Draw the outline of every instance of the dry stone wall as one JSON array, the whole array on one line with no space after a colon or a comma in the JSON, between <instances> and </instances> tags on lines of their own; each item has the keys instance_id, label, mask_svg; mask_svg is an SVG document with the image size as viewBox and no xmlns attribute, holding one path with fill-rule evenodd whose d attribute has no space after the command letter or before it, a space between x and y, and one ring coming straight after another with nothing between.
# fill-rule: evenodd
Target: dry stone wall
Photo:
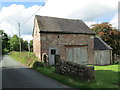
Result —
<instances>
[{"instance_id":1,"label":"dry stone wall","mask_svg":"<svg viewBox=\"0 0 120 90\"><path fill-rule=\"evenodd\" d=\"M68 75L80 80L87 81L89 82L94 80L94 67L90 66L87 66L74 63L69 61L61 60L59 55L55 55L55 65L57 73L62 74Z\"/></svg>"}]
</instances>

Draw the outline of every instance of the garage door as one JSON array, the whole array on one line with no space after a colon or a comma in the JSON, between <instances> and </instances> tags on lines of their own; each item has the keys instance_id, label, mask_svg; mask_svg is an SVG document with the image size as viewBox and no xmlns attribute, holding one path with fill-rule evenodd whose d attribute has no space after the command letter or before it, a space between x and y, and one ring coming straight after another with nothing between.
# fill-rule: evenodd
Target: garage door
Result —
<instances>
[{"instance_id":1,"label":"garage door","mask_svg":"<svg viewBox=\"0 0 120 90\"><path fill-rule=\"evenodd\" d=\"M71 61L75 63L82 64L86 64L87 62L87 47L68 47L66 48L67 54L67 61Z\"/></svg>"}]
</instances>

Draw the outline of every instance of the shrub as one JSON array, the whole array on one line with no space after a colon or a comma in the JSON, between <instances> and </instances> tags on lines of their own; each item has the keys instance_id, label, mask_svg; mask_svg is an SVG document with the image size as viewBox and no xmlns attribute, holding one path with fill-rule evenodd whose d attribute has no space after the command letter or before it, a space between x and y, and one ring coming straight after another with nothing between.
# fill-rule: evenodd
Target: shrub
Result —
<instances>
[{"instance_id":1,"label":"shrub","mask_svg":"<svg viewBox=\"0 0 120 90\"><path fill-rule=\"evenodd\" d=\"M4 54L9 53L9 49L5 48L4 48L2 52Z\"/></svg>"},{"instance_id":2,"label":"shrub","mask_svg":"<svg viewBox=\"0 0 120 90\"><path fill-rule=\"evenodd\" d=\"M120 61L117 61L113 64L120 64Z\"/></svg>"},{"instance_id":3,"label":"shrub","mask_svg":"<svg viewBox=\"0 0 120 90\"><path fill-rule=\"evenodd\" d=\"M33 68L44 67L45 66L43 62L35 61L33 65Z\"/></svg>"}]
</instances>

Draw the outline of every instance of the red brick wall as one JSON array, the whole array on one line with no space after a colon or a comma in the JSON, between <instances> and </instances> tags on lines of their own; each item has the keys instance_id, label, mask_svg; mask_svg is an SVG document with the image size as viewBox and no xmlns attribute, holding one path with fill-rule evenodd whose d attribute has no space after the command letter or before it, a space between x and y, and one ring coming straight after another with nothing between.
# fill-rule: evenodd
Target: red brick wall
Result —
<instances>
[{"instance_id":1,"label":"red brick wall","mask_svg":"<svg viewBox=\"0 0 120 90\"><path fill-rule=\"evenodd\" d=\"M41 50L41 54L44 53L46 53L48 56L48 50L50 47L57 48L58 48L58 53L61 57L61 59L66 60L67 60L66 57L66 47L63 45L74 45L87 44L88 46L88 63L90 64L94 64L95 60L94 62L94 39L93 37L95 36L91 35L77 34L56 34L48 33L50 34L46 33L42 33L40 34L41 36L41 47L42 45ZM59 39L58 37L59 35ZM37 40L36 42L38 42Z\"/></svg>"}]
</instances>

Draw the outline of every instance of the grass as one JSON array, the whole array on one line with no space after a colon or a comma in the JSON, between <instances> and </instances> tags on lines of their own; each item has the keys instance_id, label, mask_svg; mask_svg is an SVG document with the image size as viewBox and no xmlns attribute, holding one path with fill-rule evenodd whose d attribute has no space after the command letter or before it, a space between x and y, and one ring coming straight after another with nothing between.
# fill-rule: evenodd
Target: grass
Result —
<instances>
[{"instance_id":1,"label":"grass","mask_svg":"<svg viewBox=\"0 0 120 90\"><path fill-rule=\"evenodd\" d=\"M119 64L115 64L117 65L100 66L94 66L95 72L95 80L91 82L87 82L81 81L69 76L63 75L61 75L55 72L55 68L54 67L50 67L46 66L35 68L35 70L41 73L54 79L66 85L76 88L92 88L90 89L95 88L116 88L120 87L118 85L118 73L120 74ZM29 53L29 57L28 54L28 52L21 52L23 53L17 52L11 52L10 55L11 56L21 62L25 64L31 63L30 62L31 60L36 61L38 60L34 55L33 53ZM120 85L120 82L119 83Z\"/></svg>"},{"instance_id":2,"label":"grass","mask_svg":"<svg viewBox=\"0 0 120 90\"><path fill-rule=\"evenodd\" d=\"M71 76L61 75L55 72L55 68L54 67L39 67L39 68L36 68L37 71L40 72L45 75L50 77L64 84L72 87L79 88L80 87L80 88L88 88L83 85L83 84L79 84L81 81L80 81L74 78L69 76ZM82 82L83 82L83 81Z\"/></svg>"},{"instance_id":3,"label":"grass","mask_svg":"<svg viewBox=\"0 0 120 90\"><path fill-rule=\"evenodd\" d=\"M96 78L95 76L96 81L96 85L97 84L102 87L104 87L111 88L109 87L113 88L117 88L118 86L118 74L120 73L119 69L120 71L119 66L119 64L115 65L111 65L105 66L94 66L95 68L95 74Z\"/></svg>"},{"instance_id":4,"label":"grass","mask_svg":"<svg viewBox=\"0 0 120 90\"><path fill-rule=\"evenodd\" d=\"M10 56L16 60L26 65L27 66L32 67L32 66L36 60L37 62L38 60L38 58L33 54L35 53L29 52L17 52L13 51L9 53Z\"/></svg>"},{"instance_id":5,"label":"grass","mask_svg":"<svg viewBox=\"0 0 120 90\"><path fill-rule=\"evenodd\" d=\"M116 64L117 65L113 65L103 66L94 66L95 70L110 70L116 72L120 72L120 68L118 63L118 65Z\"/></svg>"}]
</instances>

